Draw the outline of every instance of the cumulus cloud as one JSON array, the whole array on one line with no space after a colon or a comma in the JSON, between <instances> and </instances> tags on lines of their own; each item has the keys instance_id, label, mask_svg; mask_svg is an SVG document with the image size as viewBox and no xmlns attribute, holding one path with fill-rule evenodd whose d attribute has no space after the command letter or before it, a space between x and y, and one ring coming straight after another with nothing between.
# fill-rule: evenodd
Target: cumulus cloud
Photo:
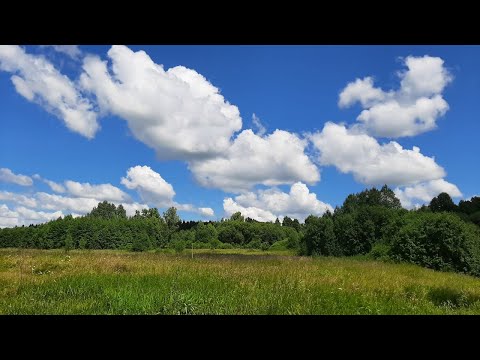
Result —
<instances>
[{"instance_id":1,"label":"cumulus cloud","mask_svg":"<svg viewBox=\"0 0 480 360\"><path fill-rule=\"evenodd\" d=\"M64 121L66 126L71 130L91 139L99 128L96 113L91 102L79 92L75 84L67 77L59 72L47 59L40 55L27 54L22 47L14 45L0 45L0 70L13 74L11 80L17 92L29 101L34 102Z\"/></svg>"},{"instance_id":2,"label":"cumulus cloud","mask_svg":"<svg viewBox=\"0 0 480 360\"><path fill-rule=\"evenodd\" d=\"M95 95L101 110L118 116L126 120L131 131L136 138L155 150L160 159L189 159L193 157L206 157L224 152L230 145L230 138L233 133L241 129L242 122L238 108L226 101L217 88L204 77L195 71L182 66L176 66L165 71L162 65L156 63L143 51L134 52L125 46L112 46L108 53L112 65L108 67L106 62L95 56L88 56L84 59L83 68L84 72L80 79L83 88Z\"/></svg>"},{"instance_id":3,"label":"cumulus cloud","mask_svg":"<svg viewBox=\"0 0 480 360\"><path fill-rule=\"evenodd\" d=\"M283 184L291 184L298 181L314 184L320 180L320 174L318 169L304 152L308 142L294 134L281 130L277 130L268 136L262 137L255 134L249 129L241 132L237 137L232 145L223 156L211 159L190 162L189 167L198 182L205 187L219 188L231 192L240 192L248 190L257 184L272 186Z\"/></svg>"},{"instance_id":4,"label":"cumulus cloud","mask_svg":"<svg viewBox=\"0 0 480 360\"><path fill-rule=\"evenodd\" d=\"M145 203L158 207L168 207L173 206L180 210L197 213L203 216L215 216L212 208L198 208L191 204L182 204L174 201L175 192L172 185L164 180L160 174L156 172L148 166L136 166L128 169L126 177L122 177L121 182L123 185L129 189L136 190Z\"/></svg>"},{"instance_id":5,"label":"cumulus cloud","mask_svg":"<svg viewBox=\"0 0 480 360\"><path fill-rule=\"evenodd\" d=\"M289 193L286 193L276 188L245 193L235 197L235 199L229 198L224 199L223 205L225 213L227 217L231 216L234 212L240 211L243 216L252 218L259 221L275 221L276 217L281 218L285 216L296 218L302 221L311 214L316 215L321 215L328 210L333 211L332 206L317 199L316 194L310 192L307 186L301 182L297 182L291 186Z\"/></svg>"},{"instance_id":6,"label":"cumulus cloud","mask_svg":"<svg viewBox=\"0 0 480 360\"><path fill-rule=\"evenodd\" d=\"M64 215L61 211L51 212L36 211L23 207L18 207L14 210L10 210L8 206L4 204L0 204L0 228L36 224L56 219L59 217Z\"/></svg>"},{"instance_id":7,"label":"cumulus cloud","mask_svg":"<svg viewBox=\"0 0 480 360\"><path fill-rule=\"evenodd\" d=\"M386 137L393 137L413 136L436 128L436 122L438 118L444 115L449 108L448 104L441 95L445 87L452 81L453 77L444 66L444 62L441 58L428 56L418 57L409 56L403 60L407 69L398 73L400 80L400 89L387 92L373 86L373 77L367 77L363 79L357 79L344 88L339 97L339 107L349 107L358 101L364 109L356 119L361 123L360 127L372 135Z\"/></svg>"},{"instance_id":8,"label":"cumulus cloud","mask_svg":"<svg viewBox=\"0 0 480 360\"><path fill-rule=\"evenodd\" d=\"M144 202L160 207L169 206L173 201L173 197L175 196L175 192L171 184L170 184L163 179L160 174L151 169L149 166L136 166L128 169L126 178L122 176L121 183L129 189L133 189L137 191Z\"/></svg>"},{"instance_id":9,"label":"cumulus cloud","mask_svg":"<svg viewBox=\"0 0 480 360\"><path fill-rule=\"evenodd\" d=\"M457 186L442 179L438 179L420 183L415 185L402 188L398 188L394 189L395 194L399 199L405 208L413 208L429 202L436 196L443 192L447 193L452 197L457 198L462 196L462 194Z\"/></svg>"},{"instance_id":10,"label":"cumulus cloud","mask_svg":"<svg viewBox=\"0 0 480 360\"><path fill-rule=\"evenodd\" d=\"M82 183L74 181L68 180L65 182L65 186L68 192L72 195L79 197L98 199L102 201L128 202L132 201L131 200L130 196L120 189L110 184L104 184L92 185L89 183Z\"/></svg>"},{"instance_id":11,"label":"cumulus cloud","mask_svg":"<svg viewBox=\"0 0 480 360\"><path fill-rule=\"evenodd\" d=\"M352 173L357 181L369 185L389 184L394 185L408 185L420 182L443 178L446 174L443 168L438 165L433 158L421 154L419 148L414 146L412 150L405 149L399 144L393 141L380 145L376 139L368 135L356 132L355 129L348 129L344 126L328 122L321 131L310 136L311 141L320 152L320 164L325 165L333 165L343 173Z\"/></svg>"},{"instance_id":12,"label":"cumulus cloud","mask_svg":"<svg viewBox=\"0 0 480 360\"><path fill-rule=\"evenodd\" d=\"M50 47L54 49L57 52L65 54L71 58L75 60L79 59L82 53L78 45L44 45L41 47Z\"/></svg>"},{"instance_id":13,"label":"cumulus cloud","mask_svg":"<svg viewBox=\"0 0 480 360\"><path fill-rule=\"evenodd\" d=\"M207 208L201 207L199 208L198 209L200 214L207 217L213 217L215 214L213 209L208 207Z\"/></svg>"},{"instance_id":14,"label":"cumulus cloud","mask_svg":"<svg viewBox=\"0 0 480 360\"><path fill-rule=\"evenodd\" d=\"M34 183L31 177L25 175L17 174L13 173L10 169L6 168L0 168L0 182L14 183L23 186L30 186Z\"/></svg>"},{"instance_id":15,"label":"cumulus cloud","mask_svg":"<svg viewBox=\"0 0 480 360\"><path fill-rule=\"evenodd\" d=\"M6 191L0 191L0 200L2 201L15 203L23 206L30 207L34 208L37 207L37 203L36 199L20 194L10 192Z\"/></svg>"}]
</instances>

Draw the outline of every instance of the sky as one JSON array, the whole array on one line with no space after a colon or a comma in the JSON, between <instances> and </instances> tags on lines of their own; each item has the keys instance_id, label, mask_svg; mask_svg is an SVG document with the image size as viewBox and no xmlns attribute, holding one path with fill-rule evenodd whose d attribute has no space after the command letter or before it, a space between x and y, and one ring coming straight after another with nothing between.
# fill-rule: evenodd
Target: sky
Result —
<instances>
[{"instance_id":1,"label":"sky","mask_svg":"<svg viewBox=\"0 0 480 360\"><path fill-rule=\"evenodd\" d=\"M157 207L161 212L174 205L184 220L217 220L237 212L263 222L289 216L303 220L310 214L319 215L340 205L347 195L374 186L390 185L405 208L411 209L426 203L441 192L448 192L456 202L477 195L479 174L477 141L480 130L478 98L480 91L480 46L159 46L133 45L119 46L54 45L32 46L0 45L0 228L45 222L69 214L80 216L87 213L101 200L123 205L130 216L142 208Z\"/></svg>"}]
</instances>

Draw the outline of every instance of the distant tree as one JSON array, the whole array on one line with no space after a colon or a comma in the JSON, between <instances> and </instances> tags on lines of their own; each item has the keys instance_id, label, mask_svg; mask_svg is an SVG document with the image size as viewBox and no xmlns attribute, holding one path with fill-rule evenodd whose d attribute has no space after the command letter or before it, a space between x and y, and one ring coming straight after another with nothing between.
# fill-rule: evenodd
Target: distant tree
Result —
<instances>
[{"instance_id":1,"label":"distant tree","mask_svg":"<svg viewBox=\"0 0 480 360\"><path fill-rule=\"evenodd\" d=\"M174 207L169 207L163 214L164 219L167 226L168 232L168 241L170 241L173 233L174 233L178 230L180 221L180 218L177 213L177 209Z\"/></svg>"},{"instance_id":2,"label":"distant tree","mask_svg":"<svg viewBox=\"0 0 480 360\"><path fill-rule=\"evenodd\" d=\"M277 217L275 221L275 225L280 226L278 225L282 225L281 224L278 217Z\"/></svg>"},{"instance_id":3,"label":"distant tree","mask_svg":"<svg viewBox=\"0 0 480 360\"><path fill-rule=\"evenodd\" d=\"M106 219L109 219L117 217L117 209L115 205L106 201L105 201L98 203L97 207L94 207L90 213L89 212L88 216Z\"/></svg>"},{"instance_id":4,"label":"distant tree","mask_svg":"<svg viewBox=\"0 0 480 360\"><path fill-rule=\"evenodd\" d=\"M127 218L126 211L124 208L122 204L119 204L116 210L116 214L118 218L122 218L125 219Z\"/></svg>"},{"instance_id":5,"label":"distant tree","mask_svg":"<svg viewBox=\"0 0 480 360\"><path fill-rule=\"evenodd\" d=\"M64 249L66 253L67 253L74 248L74 244L72 236L70 233L68 233L65 238Z\"/></svg>"},{"instance_id":6,"label":"distant tree","mask_svg":"<svg viewBox=\"0 0 480 360\"><path fill-rule=\"evenodd\" d=\"M336 239L333 220L329 217L321 217L309 216L305 222L305 234L303 240L306 246L307 255L317 254L318 255L341 255L341 250L338 245Z\"/></svg>"},{"instance_id":7,"label":"distant tree","mask_svg":"<svg viewBox=\"0 0 480 360\"><path fill-rule=\"evenodd\" d=\"M449 194L445 192L441 192L438 196L433 198L430 203L429 207L432 212L445 212L443 211L450 212L455 211L457 207L454 203Z\"/></svg>"},{"instance_id":8,"label":"distant tree","mask_svg":"<svg viewBox=\"0 0 480 360\"><path fill-rule=\"evenodd\" d=\"M231 215L230 220L235 221L239 221L243 222L244 221L244 217L242 216L241 212L235 212L235 213Z\"/></svg>"},{"instance_id":9,"label":"distant tree","mask_svg":"<svg viewBox=\"0 0 480 360\"><path fill-rule=\"evenodd\" d=\"M216 228L211 224L209 224L205 225L203 222L199 222L195 230L195 239L197 242L212 243L218 240L218 236Z\"/></svg>"}]
</instances>

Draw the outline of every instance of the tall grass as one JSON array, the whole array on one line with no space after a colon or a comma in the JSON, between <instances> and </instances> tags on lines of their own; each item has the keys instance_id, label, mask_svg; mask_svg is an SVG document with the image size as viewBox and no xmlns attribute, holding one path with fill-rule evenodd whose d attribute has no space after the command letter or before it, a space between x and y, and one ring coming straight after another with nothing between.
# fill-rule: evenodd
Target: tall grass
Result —
<instances>
[{"instance_id":1,"label":"tall grass","mask_svg":"<svg viewBox=\"0 0 480 360\"><path fill-rule=\"evenodd\" d=\"M203 251L196 250L193 260L189 251L179 255L164 253L132 253L117 251L80 251L42 250L0 249L0 314L480 314L480 279L458 274L437 272L407 264L393 264L349 258L309 258L292 256L285 252L280 255L258 251L244 251L233 254L231 250Z\"/></svg>"}]
</instances>

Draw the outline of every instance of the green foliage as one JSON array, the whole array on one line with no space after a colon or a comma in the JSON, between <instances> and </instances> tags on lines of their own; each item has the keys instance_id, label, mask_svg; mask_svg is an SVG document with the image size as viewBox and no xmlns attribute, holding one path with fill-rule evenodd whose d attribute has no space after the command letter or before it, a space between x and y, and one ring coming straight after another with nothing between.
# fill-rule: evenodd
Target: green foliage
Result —
<instances>
[{"instance_id":1,"label":"green foliage","mask_svg":"<svg viewBox=\"0 0 480 360\"><path fill-rule=\"evenodd\" d=\"M437 270L450 270L478 275L480 275L480 235L478 229L473 226L464 222L454 214L442 213L412 213L405 217L405 224L392 239L391 257L397 260L406 261Z\"/></svg>"},{"instance_id":2,"label":"green foliage","mask_svg":"<svg viewBox=\"0 0 480 360\"><path fill-rule=\"evenodd\" d=\"M65 238L65 242L64 247L65 252L67 252L73 249L74 247L73 239L70 233L69 232Z\"/></svg>"},{"instance_id":3,"label":"green foliage","mask_svg":"<svg viewBox=\"0 0 480 360\"><path fill-rule=\"evenodd\" d=\"M438 195L438 196L433 198L430 203L429 207L432 212L452 212L456 210L457 208L453 201L448 193L443 192Z\"/></svg>"},{"instance_id":4,"label":"green foliage","mask_svg":"<svg viewBox=\"0 0 480 360\"><path fill-rule=\"evenodd\" d=\"M181 253L185 250L186 246L186 245L185 241L180 239L181 240L176 240L172 242L173 248L174 249L176 253Z\"/></svg>"},{"instance_id":5,"label":"green foliage","mask_svg":"<svg viewBox=\"0 0 480 360\"><path fill-rule=\"evenodd\" d=\"M244 218L240 212L235 212L237 213L232 214L230 218L231 221L239 221L243 222L244 220Z\"/></svg>"},{"instance_id":6,"label":"green foliage","mask_svg":"<svg viewBox=\"0 0 480 360\"><path fill-rule=\"evenodd\" d=\"M307 255L329 255L338 256L342 254L342 250L337 242L337 238L336 238L333 220L329 217L321 217L309 216L305 222L305 234L302 240L305 242L306 252Z\"/></svg>"},{"instance_id":7,"label":"green foliage","mask_svg":"<svg viewBox=\"0 0 480 360\"><path fill-rule=\"evenodd\" d=\"M141 232L134 238L131 250L135 252L142 252L148 250L150 247L150 240L146 232Z\"/></svg>"},{"instance_id":8,"label":"green foliage","mask_svg":"<svg viewBox=\"0 0 480 360\"><path fill-rule=\"evenodd\" d=\"M213 243L217 240L218 242L218 236L216 228L211 224L209 224L205 225L203 222L199 222L195 230L195 240L198 242Z\"/></svg>"},{"instance_id":9,"label":"green foliage","mask_svg":"<svg viewBox=\"0 0 480 360\"><path fill-rule=\"evenodd\" d=\"M286 240L283 240L276 242L269 247L269 250L276 251L288 250L289 249L288 244L288 239L284 239Z\"/></svg>"},{"instance_id":10,"label":"green foliage","mask_svg":"<svg viewBox=\"0 0 480 360\"><path fill-rule=\"evenodd\" d=\"M390 256L391 246L388 245L384 243L376 243L372 248L369 254L368 255L372 258L376 260L386 261L390 260Z\"/></svg>"}]
</instances>

